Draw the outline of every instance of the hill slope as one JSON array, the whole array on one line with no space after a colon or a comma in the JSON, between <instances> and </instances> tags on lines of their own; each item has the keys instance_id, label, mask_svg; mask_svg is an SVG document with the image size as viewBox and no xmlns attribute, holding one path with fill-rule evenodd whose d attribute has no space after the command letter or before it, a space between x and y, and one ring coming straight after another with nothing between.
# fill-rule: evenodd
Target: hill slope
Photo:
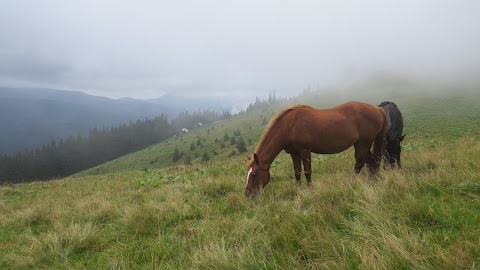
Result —
<instances>
[{"instance_id":1,"label":"hill slope","mask_svg":"<svg viewBox=\"0 0 480 270\"><path fill-rule=\"evenodd\" d=\"M327 108L353 100L361 101L373 104L379 104L383 101L388 100L395 102L405 116L405 131L408 135L405 143L409 145L418 143L418 139L426 139L433 140L438 139L445 140L469 134L478 134L480 130L480 93L467 89L452 92L449 88L426 91L424 87L415 86L410 84L394 85L389 88L382 84L381 93L377 86L366 84L348 89L312 92L269 108L244 114L197 129L178 137L170 139L139 152L131 154L96 167L81 173L81 175L133 170L139 170L147 168L161 168L184 165L187 159L193 162L202 162L202 158L205 152L209 155L211 162L215 161L224 160L232 156L232 150L236 155L240 154L231 140L224 141L225 134L238 140L241 136L246 143L248 151L244 156L252 152L269 120L277 113L286 108L295 104L300 103L319 108ZM185 155L178 161L173 163L172 156L176 148ZM445 122L445 117L450 120ZM194 150L190 147L195 146Z\"/></svg>"}]
</instances>

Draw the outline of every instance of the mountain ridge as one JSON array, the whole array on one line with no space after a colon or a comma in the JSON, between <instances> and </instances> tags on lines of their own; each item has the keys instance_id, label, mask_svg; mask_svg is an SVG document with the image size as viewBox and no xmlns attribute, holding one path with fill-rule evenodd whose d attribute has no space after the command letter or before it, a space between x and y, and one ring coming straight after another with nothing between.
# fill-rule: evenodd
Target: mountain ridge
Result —
<instances>
[{"instance_id":1,"label":"mountain ridge","mask_svg":"<svg viewBox=\"0 0 480 270\"><path fill-rule=\"evenodd\" d=\"M12 154L35 148L51 141L71 136L86 135L93 128L111 127L142 119L155 117L161 114L166 114L170 120L174 118L182 111L191 111L208 109L220 111L229 110L228 104L210 99L204 101L200 99L195 103L193 98L182 99L182 97L170 98L170 96L161 97L153 100L145 100L129 98L113 99L105 97L91 95L80 91L76 91L41 88L22 88L0 87L0 122L4 124L0 132L0 154ZM218 107L214 104L223 104Z\"/></svg>"}]
</instances>

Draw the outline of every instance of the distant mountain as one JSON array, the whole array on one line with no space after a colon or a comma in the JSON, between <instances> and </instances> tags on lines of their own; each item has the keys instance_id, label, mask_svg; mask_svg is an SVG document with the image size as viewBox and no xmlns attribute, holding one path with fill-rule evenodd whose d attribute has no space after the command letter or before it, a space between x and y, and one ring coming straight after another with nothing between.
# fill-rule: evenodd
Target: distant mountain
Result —
<instances>
[{"instance_id":1,"label":"distant mountain","mask_svg":"<svg viewBox=\"0 0 480 270\"><path fill-rule=\"evenodd\" d=\"M115 99L90 95L77 91L71 91L35 88L23 89L0 87L0 154L10 154L38 147L55 139L87 134L91 129L115 126L140 119L150 118L164 113L168 115L170 121L183 110L194 111L207 109L221 111L230 110L226 102L208 98L208 99L184 97L172 94L165 95L157 99L143 100L129 98Z\"/></svg>"},{"instance_id":2,"label":"distant mountain","mask_svg":"<svg viewBox=\"0 0 480 270\"><path fill-rule=\"evenodd\" d=\"M162 106L167 106L173 104L177 107L181 107L185 110L193 111L196 110L202 110L206 109L219 112L230 111L233 105L234 105L232 100L225 96L215 97L211 97L207 96L203 97L191 96L180 95L173 93L168 93L159 98L147 100L149 102Z\"/></svg>"}]
</instances>

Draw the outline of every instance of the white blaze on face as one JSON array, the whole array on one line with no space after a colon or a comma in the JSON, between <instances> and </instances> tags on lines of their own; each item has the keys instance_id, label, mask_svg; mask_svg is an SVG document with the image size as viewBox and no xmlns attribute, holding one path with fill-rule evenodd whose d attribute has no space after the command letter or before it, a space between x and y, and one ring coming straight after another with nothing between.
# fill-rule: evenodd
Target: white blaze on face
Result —
<instances>
[{"instance_id":1,"label":"white blaze on face","mask_svg":"<svg viewBox=\"0 0 480 270\"><path fill-rule=\"evenodd\" d=\"M247 174L247 178L246 187L248 184L248 180L252 172L252 168L250 168Z\"/></svg>"}]
</instances>

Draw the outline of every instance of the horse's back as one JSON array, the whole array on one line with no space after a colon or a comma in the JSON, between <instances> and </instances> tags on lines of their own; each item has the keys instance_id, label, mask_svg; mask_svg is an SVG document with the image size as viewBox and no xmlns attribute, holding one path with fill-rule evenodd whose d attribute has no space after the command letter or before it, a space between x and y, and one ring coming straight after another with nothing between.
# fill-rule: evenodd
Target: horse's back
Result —
<instances>
[{"instance_id":1,"label":"horse's back","mask_svg":"<svg viewBox=\"0 0 480 270\"><path fill-rule=\"evenodd\" d=\"M331 153L337 153L345 150L360 140L369 141L373 141L376 137L383 126L383 118L381 113L377 107L361 102L349 102L329 109L317 109L307 106L300 106L296 108L294 118L292 118L292 126L291 141L296 143L300 147L305 147L309 146L313 152L326 154Z\"/></svg>"},{"instance_id":2,"label":"horse's back","mask_svg":"<svg viewBox=\"0 0 480 270\"><path fill-rule=\"evenodd\" d=\"M343 128L360 130L363 129L369 129L378 130L382 128L383 124L383 119L382 112L376 107L366 103L353 101L328 109L316 109L309 106L301 106L297 107L297 115L295 121L302 121L322 129L333 129L334 133L336 128L340 129Z\"/></svg>"},{"instance_id":3,"label":"horse's back","mask_svg":"<svg viewBox=\"0 0 480 270\"><path fill-rule=\"evenodd\" d=\"M381 129L383 125L384 120L383 119L382 113L385 114L377 107L366 103L353 101L338 106L331 109L340 111L349 119L355 122L359 129L364 129L367 133L371 130L375 131Z\"/></svg>"}]
</instances>

